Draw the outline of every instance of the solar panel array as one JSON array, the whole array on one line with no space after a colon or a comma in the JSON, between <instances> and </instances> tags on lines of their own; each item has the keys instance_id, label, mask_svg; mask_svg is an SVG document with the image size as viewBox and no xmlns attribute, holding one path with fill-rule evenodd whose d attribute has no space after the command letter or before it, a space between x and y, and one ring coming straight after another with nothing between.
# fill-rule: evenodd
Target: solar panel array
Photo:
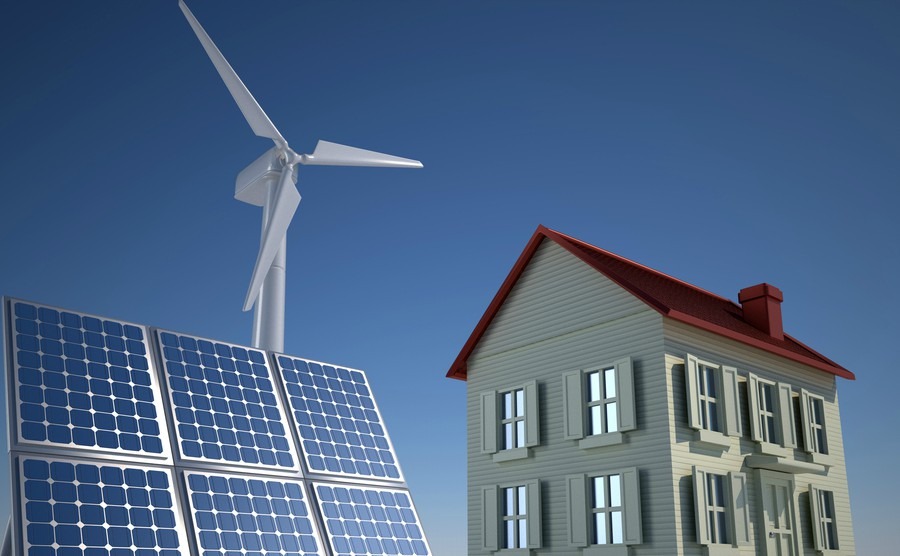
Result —
<instances>
[{"instance_id":1,"label":"solar panel array","mask_svg":"<svg viewBox=\"0 0 900 556\"><path fill-rule=\"evenodd\" d=\"M430 555L429 549L385 427L364 372L18 300L4 300L10 454L14 488L12 501L14 554L25 556L257 556Z\"/></svg>"}]
</instances>

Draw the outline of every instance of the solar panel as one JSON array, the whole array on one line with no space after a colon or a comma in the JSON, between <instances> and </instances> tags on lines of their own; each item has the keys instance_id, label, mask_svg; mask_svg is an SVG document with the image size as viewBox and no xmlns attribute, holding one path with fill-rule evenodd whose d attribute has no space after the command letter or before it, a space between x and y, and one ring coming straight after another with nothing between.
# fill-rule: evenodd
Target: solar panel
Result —
<instances>
[{"instance_id":1,"label":"solar panel","mask_svg":"<svg viewBox=\"0 0 900 556\"><path fill-rule=\"evenodd\" d=\"M363 372L279 354L275 360L285 386L289 405L296 425L307 467L312 472L379 479L403 480L391 443L365 376Z\"/></svg>"},{"instance_id":2,"label":"solar panel","mask_svg":"<svg viewBox=\"0 0 900 556\"><path fill-rule=\"evenodd\" d=\"M429 550L365 373L357 370L161 330L19 300L4 301L8 412L13 493L12 551L16 556L254 556L429 555Z\"/></svg>"},{"instance_id":3,"label":"solar panel","mask_svg":"<svg viewBox=\"0 0 900 556\"><path fill-rule=\"evenodd\" d=\"M146 329L138 325L60 310L26 302L14 301L11 322L14 350L16 442L40 446L62 446L91 451L97 450L162 458L170 458L169 447L155 371L149 355Z\"/></svg>"},{"instance_id":4,"label":"solar panel","mask_svg":"<svg viewBox=\"0 0 900 556\"><path fill-rule=\"evenodd\" d=\"M186 479L189 501L197 543L204 556L247 554L284 554L290 556L326 556L313 520L303 484L297 481L256 478L205 472L187 472Z\"/></svg>"},{"instance_id":5,"label":"solar panel","mask_svg":"<svg viewBox=\"0 0 900 556\"><path fill-rule=\"evenodd\" d=\"M375 487L333 485L322 483L313 483L323 517L331 548L335 556L367 555L374 556L402 554L406 555L427 556L431 554L420 525L419 520L407 491Z\"/></svg>"},{"instance_id":6,"label":"solar panel","mask_svg":"<svg viewBox=\"0 0 900 556\"><path fill-rule=\"evenodd\" d=\"M160 331L159 338L179 449L181 458L187 460L216 462L293 471L299 470L279 397L275 389L266 355L263 351L168 332Z\"/></svg>"},{"instance_id":7,"label":"solar panel","mask_svg":"<svg viewBox=\"0 0 900 556\"><path fill-rule=\"evenodd\" d=\"M27 556L105 556L134 555L181 556L188 553L185 533L170 470L146 467L135 464L101 463L75 459L64 460L35 455L19 457L16 473L21 502L18 508L25 532L22 544L23 554Z\"/></svg>"}]
</instances>

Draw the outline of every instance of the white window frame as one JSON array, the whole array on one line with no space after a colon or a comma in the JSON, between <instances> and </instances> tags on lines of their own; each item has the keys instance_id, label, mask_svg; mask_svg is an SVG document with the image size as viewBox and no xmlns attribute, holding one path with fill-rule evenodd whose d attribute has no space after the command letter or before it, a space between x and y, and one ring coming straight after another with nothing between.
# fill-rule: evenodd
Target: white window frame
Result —
<instances>
[{"instance_id":1,"label":"white window frame","mask_svg":"<svg viewBox=\"0 0 900 556\"><path fill-rule=\"evenodd\" d=\"M527 494L527 486L523 485L500 488L502 504L501 514L503 525L501 529L501 548L508 549L527 548L528 541L527 528L528 513Z\"/></svg>"},{"instance_id":2,"label":"white window frame","mask_svg":"<svg viewBox=\"0 0 900 556\"><path fill-rule=\"evenodd\" d=\"M500 393L500 407L501 449L507 450L525 447L526 439L526 422L525 413L526 405L524 388L518 388Z\"/></svg>"},{"instance_id":3,"label":"white window frame","mask_svg":"<svg viewBox=\"0 0 900 556\"><path fill-rule=\"evenodd\" d=\"M739 547L751 545L747 499L747 479L744 473L699 468L695 465L692 471L693 475L696 539L697 543L705 546L707 554L724 555L739 554ZM722 490L719 498L724 500L724 505L719 505L713 498L715 493L710 493L710 485L714 483L713 477L720 477ZM723 532L720 521L711 521L710 513L725 513L725 529Z\"/></svg>"},{"instance_id":4,"label":"white window frame","mask_svg":"<svg viewBox=\"0 0 900 556\"><path fill-rule=\"evenodd\" d=\"M838 522L833 490L819 489L810 483L809 490L810 512L812 524L813 541L814 549L823 554L836 554L840 549L840 541L838 533ZM830 527L832 533L829 537L828 531Z\"/></svg>"},{"instance_id":5,"label":"white window frame","mask_svg":"<svg viewBox=\"0 0 900 556\"><path fill-rule=\"evenodd\" d=\"M588 482L591 493L591 517L590 536L591 544L598 545L611 545L624 544L624 494L621 474L616 473L592 476ZM618 539L613 535L616 531L615 522L618 521ZM603 525L602 529L597 526L602 521ZM617 485L615 490L613 484ZM598 501L598 497L603 499Z\"/></svg>"},{"instance_id":6,"label":"white window frame","mask_svg":"<svg viewBox=\"0 0 900 556\"><path fill-rule=\"evenodd\" d=\"M801 389L800 396L800 402L802 426L802 433L804 449L810 456L814 463L830 464L830 446L828 435L827 417L825 411L826 406L824 397L811 393L805 389ZM820 404L822 422L817 422L814 404Z\"/></svg>"},{"instance_id":7,"label":"white window frame","mask_svg":"<svg viewBox=\"0 0 900 556\"><path fill-rule=\"evenodd\" d=\"M588 435L595 435L619 432L618 419L618 407L619 397L615 366L592 370L585 373L587 399L586 403L587 413Z\"/></svg>"},{"instance_id":8,"label":"white window frame","mask_svg":"<svg viewBox=\"0 0 900 556\"><path fill-rule=\"evenodd\" d=\"M482 549L489 552L496 552L502 555L516 556L530 554L531 549L542 548L541 482L537 479L512 483L481 487L482 512L481 516ZM511 523L515 533L515 547L507 547L506 523ZM513 513L509 513L506 506L506 494L511 490L515 493ZM523 509L519 493L520 489L524 489L525 501ZM524 546L519 546L521 538L524 530Z\"/></svg>"},{"instance_id":9,"label":"white window frame","mask_svg":"<svg viewBox=\"0 0 900 556\"><path fill-rule=\"evenodd\" d=\"M633 360L629 357L625 357L608 364L563 373L564 429L564 439L577 440L580 448L585 449L618 444L624 441L624 433L637 429L635 405ZM592 412L595 407L601 407L601 431L595 432L592 422ZM599 373L600 396L596 399L592 399L591 377ZM608 396L606 374L610 372L614 382L615 396ZM607 409L615 404L614 414L616 422L615 430L609 430L609 417Z\"/></svg>"},{"instance_id":10,"label":"white window frame","mask_svg":"<svg viewBox=\"0 0 900 556\"><path fill-rule=\"evenodd\" d=\"M792 389L791 384L764 379L753 373L748 373L748 394L751 437L758 445L760 453L782 457L789 455L789 450L797 447L794 409ZM769 408L761 396L761 385L772 388L773 407ZM771 437L768 430L763 428L763 418L768 419L770 413L774 421L775 438Z\"/></svg>"},{"instance_id":11,"label":"white window frame","mask_svg":"<svg viewBox=\"0 0 900 556\"><path fill-rule=\"evenodd\" d=\"M531 381L511 388L485 391L480 394L481 438L481 453L490 455L495 462L499 462L530 457L531 453L530 448L540 444L540 410L539 387L537 381ZM524 432L519 432L517 423L522 422L518 418L504 419L503 410L503 394L517 391L522 390L524 394ZM513 423L516 446L509 449L505 448L504 428L507 423ZM520 445L518 441L524 436L524 444Z\"/></svg>"},{"instance_id":12,"label":"white window frame","mask_svg":"<svg viewBox=\"0 0 900 556\"><path fill-rule=\"evenodd\" d=\"M737 368L722 365L701 359L688 353L685 358L685 378L688 425L697 432L694 441L706 447L728 450L732 443L729 437L742 436ZM716 390L715 396L711 396L706 385L701 385L701 372L704 376L708 373L713 375ZM718 431L712 427L710 415L711 403L715 403L714 407Z\"/></svg>"},{"instance_id":13,"label":"white window frame","mask_svg":"<svg viewBox=\"0 0 900 556\"><path fill-rule=\"evenodd\" d=\"M639 475L638 468L626 468L615 470L566 476L568 507L568 539L570 547L580 547L582 556L624 556L628 554L628 546L642 544L642 528ZM596 516L601 515L607 525L607 533L611 532L610 526L611 512L619 512L622 520L622 537L620 543L612 543L608 535L606 544L598 544L598 532L596 526ZM613 506L608 486L610 477L619 477L619 506ZM595 497L595 479L603 480L604 488L604 504L607 508L598 508Z\"/></svg>"}]
</instances>

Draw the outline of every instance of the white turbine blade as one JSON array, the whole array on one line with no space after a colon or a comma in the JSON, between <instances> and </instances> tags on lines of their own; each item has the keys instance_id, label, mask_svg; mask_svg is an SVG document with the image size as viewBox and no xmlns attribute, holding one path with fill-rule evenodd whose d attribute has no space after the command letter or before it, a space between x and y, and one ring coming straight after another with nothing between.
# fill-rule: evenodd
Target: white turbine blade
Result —
<instances>
[{"instance_id":1,"label":"white turbine blade","mask_svg":"<svg viewBox=\"0 0 900 556\"><path fill-rule=\"evenodd\" d=\"M310 155L304 155L301 160L301 164L312 165L386 167L423 168L422 163L416 160L408 159L321 140L317 144L314 152Z\"/></svg>"},{"instance_id":2,"label":"white turbine blade","mask_svg":"<svg viewBox=\"0 0 900 556\"><path fill-rule=\"evenodd\" d=\"M249 288L245 300L243 311L249 311L257 299L262 286L298 206L301 198L292 178L293 172L293 166L286 165L282 172L275 194L273 204L269 209L269 216L261 242L257 259L253 271Z\"/></svg>"},{"instance_id":3,"label":"white turbine blade","mask_svg":"<svg viewBox=\"0 0 900 556\"><path fill-rule=\"evenodd\" d=\"M257 102L189 9L183 0L179 0L179 5L188 21L248 123L257 136L269 138L283 145L287 143Z\"/></svg>"}]
</instances>

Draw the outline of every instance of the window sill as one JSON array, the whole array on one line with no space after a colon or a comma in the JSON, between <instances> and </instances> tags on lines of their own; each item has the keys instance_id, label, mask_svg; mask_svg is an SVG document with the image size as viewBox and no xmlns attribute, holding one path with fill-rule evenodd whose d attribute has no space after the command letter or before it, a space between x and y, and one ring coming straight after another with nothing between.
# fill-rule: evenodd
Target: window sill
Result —
<instances>
[{"instance_id":1,"label":"window sill","mask_svg":"<svg viewBox=\"0 0 900 556\"><path fill-rule=\"evenodd\" d=\"M702 429L697 431L695 437L691 442L701 447L706 448L719 449L725 451L729 450L731 446L731 439L725 435L719 432Z\"/></svg>"},{"instance_id":2,"label":"window sill","mask_svg":"<svg viewBox=\"0 0 900 556\"><path fill-rule=\"evenodd\" d=\"M622 544L618 544L616 545L596 545L587 547L582 550L582 556L629 556L629 547Z\"/></svg>"},{"instance_id":3,"label":"window sill","mask_svg":"<svg viewBox=\"0 0 900 556\"><path fill-rule=\"evenodd\" d=\"M815 453L808 453L809 461L815 464L822 465L826 467L830 467L834 465L833 457L827 454ZM836 553L838 552L833 550L831 551L824 551L827 552L832 552Z\"/></svg>"},{"instance_id":4,"label":"window sill","mask_svg":"<svg viewBox=\"0 0 900 556\"><path fill-rule=\"evenodd\" d=\"M588 436L582 439L578 443L578 447L581 449L588 449L619 444L624 443L624 435L620 432L613 432Z\"/></svg>"},{"instance_id":5,"label":"window sill","mask_svg":"<svg viewBox=\"0 0 900 556\"><path fill-rule=\"evenodd\" d=\"M530 457L530 449L526 447L525 448L521 448L502 450L493 454L492 458L494 462L502 462L523 459ZM512 552L508 552L509 554L513 554Z\"/></svg>"},{"instance_id":6,"label":"window sill","mask_svg":"<svg viewBox=\"0 0 900 556\"><path fill-rule=\"evenodd\" d=\"M524 548L518 549L501 549L494 553L500 556L529 556L533 553L530 549Z\"/></svg>"},{"instance_id":7,"label":"window sill","mask_svg":"<svg viewBox=\"0 0 900 556\"><path fill-rule=\"evenodd\" d=\"M704 556L740 556L740 549L731 545L719 544L705 545L703 552Z\"/></svg>"},{"instance_id":8,"label":"window sill","mask_svg":"<svg viewBox=\"0 0 900 556\"><path fill-rule=\"evenodd\" d=\"M826 468L822 465L788 458L764 455L748 455L744 461L745 465L749 468L764 469L785 473L794 474L809 473L822 475L826 474Z\"/></svg>"},{"instance_id":9,"label":"window sill","mask_svg":"<svg viewBox=\"0 0 900 556\"><path fill-rule=\"evenodd\" d=\"M823 556L839 556L843 554L845 554L839 549L827 549L825 550L816 550L817 554L821 554Z\"/></svg>"},{"instance_id":10,"label":"window sill","mask_svg":"<svg viewBox=\"0 0 900 556\"><path fill-rule=\"evenodd\" d=\"M773 443L765 442L757 442L757 450L760 454L774 456L782 458L790 456L790 451L782 446Z\"/></svg>"}]
</instances>

